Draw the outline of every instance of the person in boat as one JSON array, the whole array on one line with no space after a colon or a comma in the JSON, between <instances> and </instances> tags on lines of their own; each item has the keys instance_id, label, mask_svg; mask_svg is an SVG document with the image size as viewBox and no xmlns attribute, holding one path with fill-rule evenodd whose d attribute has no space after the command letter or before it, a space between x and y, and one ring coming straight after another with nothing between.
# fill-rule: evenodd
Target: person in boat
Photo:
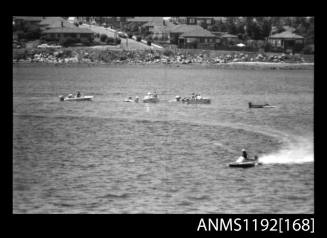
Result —
<instances>
[{"instance_id":1,"label":"person in boat","mask_svg":"<svg viewBox=\"0 0 327 238\"><path fill-rule=\"evenodd\" d=\"M243 156L244 160L248 160L248 156L246 150L244 149L242 149L242 158Z\"/></svg>"},{"instance_id":2,"label":"person in boat","mask_svg":"<svg viewBox=\"0 0 327 238\"><path fill-rule=\"evenodd\" d=\"M177 95L176 97L176 101L179 102L181 98L181 97Z\"/></svg>"},{"instance_id":3,"label":"person in boat","mask_svg":"<svg viewBox=\"0 0 327 238\"><path fill-rule=\"evenodd\" d=\"M239 163L245 162L248 161L248 157L247 153L245 149L242 149L242 155L238 158L236 162Z\"/></svg>"},{"instance_id":4,"label":"person in boat","mask_svg":"<svg viewBox=\"0 0 327 238\"><path fill-rule=\"evenodd\" d=\"M81 97L81 95L80 91L77 91L76 97Z\"/></svg>"},{"instance_id":5,"label":"person in boat","mask_svg":"<svg viewBox=\"0 0 327 238\"><path fill-rule=\"evenodd\" d=\"M156 97L158 96L156 91L154 91L153 96L154 98L158 98Z\"/></svg>"},{"instance_id":6,"label":"person in boat","mask_svg":"<svg viewBox=\"0 0 327 238\"><path fill-rule=\"evenodd\" d=\"M192 94L191 98L194 99L195 99L196 96L195 93L192 93Z\"/></svg>"},{"instance_id":7,"label":"person in boat","mask_svg":"<svg viewBox=\"0 0 327 238\"><path fill-rule=\"evenodd\" d=\"M202 99L201 95L199 94L197 94L196 97L197 100Z\"/></svg>"},{"instance_id":8,"label":"person in boat","mask_svg":"<svg viewBox=\"0 0 327 238\"><path fill-rule=\"evenodd\" d=\"M252 103L250 102L248 104L250 109L251 107L252 109Z\"/></svg>"},{"instance_id":9,"label":"person in boat","mask_svg":"<svg viewBox=\"0 0 327 238\"><path fill-rule=\"evenodd\" d=\"M134 101L137 103L139 102L139 98L140 97L136 96Z\"/></svg>"}]
</instances>

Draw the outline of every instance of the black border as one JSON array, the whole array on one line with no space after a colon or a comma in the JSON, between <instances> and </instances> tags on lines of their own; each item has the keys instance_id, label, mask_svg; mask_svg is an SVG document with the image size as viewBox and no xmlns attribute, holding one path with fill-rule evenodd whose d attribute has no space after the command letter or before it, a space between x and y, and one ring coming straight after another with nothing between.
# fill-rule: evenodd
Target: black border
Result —
<instances>
[{"instance_id":1,"label":"black border","mask_svg":"<svg viewBox=\"0 0 327 238\"><path fill-rule=\"evenodd\" d=\"M5 108L6 115L11 115L5 118L5 143L1 144L7 149L4 158L9 158L5 161L8 162L5 168L8 180L8 190L6 205L6 213L8 216L6 219L6 229L10 227L11 234L20 235L33 234L36 232L43 236L52 235L61 235L63 231L67 235L111 235L116 234L120 235L124 233L137 234L147 233L155 235L181 233L182 235L195 234L205 235L209 234L217 236L226 235L247 235L265 237L270 235L274 235L283 237L291 235L310 237L312 235L299 233L292 234L255 233L213 232L197 233L196 228L201 218L236 218L240 217L247 218L256 218L283 217L285 218L295 216L299 218L307 218L305 214L294 215L282 214L268 215L264 214L248 215L241 214L221 215L223 214L211 215L206 214L198 215L187 215L183 214L177 215L156 215L152 214L140 215L27 215L12 215L12 208L12 114L13 108L12 95L12 80L8 77L12 76L12 62L11 57L7 57L8 66L5 68L10 72L8 76L2 78L5 83L5 88L10 88L11 90L4 90L8 93ZM315 214L309 216L315 217L315 238L322 234L323 226L322 220L323 214L322 207L325 200L322 198L324 193L320 190L324 182L322 176L323 162L325 158L321 156L324 140L320 135L323 131L324 120L323 94L324 78L322 74L323 61L322 50L324 42L321 35L325 25L322 22L324 18L315 16L315 29L316 33L315 42L316 51L315 58L315 67L314 72L315 76L314 85L314 146L315 160L314 164L315 174ZM124 8L117 11L112 9L108 11L104 8L96 10L97 14L90 14L85 11L75 15L145 15L152 15L145 9L138 14L134 11L126 13ZM173 16L182 15L226 15L224 14L211 13L210 9L206 14L197 14L193 11L189 14L184 11L178 13L173 10L169 14L163 13L157 15L169 15ZM8 34L10 37L5 44L12 45L11 40L11 28L12 16L8 16ZM32 9L31 14L25 14L25 10L11 15L42 15L34 13ZM234 11L232 15L243 15L246 11ZM5 48L9 50L8 55L12 56L12 49L8 47ZM302 15L315 15L306 13ZM45 5L45 2L37 4ZM276 15L272 13L264 15ZM44 14L47 15L56 15L54 14ZM226 12L222 10L218 12ZM63 13L60 15L68 15Z\"/></svg>"}]
</instances>

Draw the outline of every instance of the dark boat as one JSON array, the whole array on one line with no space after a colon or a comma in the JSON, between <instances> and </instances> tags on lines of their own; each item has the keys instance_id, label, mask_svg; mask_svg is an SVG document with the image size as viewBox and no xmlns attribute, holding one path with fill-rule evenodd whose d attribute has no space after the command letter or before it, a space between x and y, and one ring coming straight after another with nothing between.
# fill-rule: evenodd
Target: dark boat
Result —
<instances>
[{"instance_id":1,"label":"dark boat","mask_svg":"<svg viewBox=\"0 0 327 238\"><path fill-rule=\"evenodd\" d=\"M229 167L247 168L253 167L257 165L258 165L262 164L255 161L249 161L247 162L234 162L229 164Z\"/></svg>"},{"instance_id":2,"label":"dark boat","mask_svg":"<svg viewBox=\"0 0 327 238\"><path fill-rule=\"evenodd\" d=\"M250 102L248 104L250 109L251 108L275 108L275 106L272 106L266 103L267 104L253 104Z\"/></svg>"}]
</instances>

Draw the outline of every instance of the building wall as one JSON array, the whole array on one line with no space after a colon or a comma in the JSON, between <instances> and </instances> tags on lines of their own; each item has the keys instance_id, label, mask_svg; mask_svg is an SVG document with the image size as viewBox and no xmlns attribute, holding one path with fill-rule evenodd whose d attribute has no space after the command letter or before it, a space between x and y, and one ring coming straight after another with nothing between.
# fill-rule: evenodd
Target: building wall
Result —
<instances>
[{"instance_id":1,"label":"building wall","mask_svg":"<svg viewBox=\"0 0 327 238\"><path fill-rule=\"evenodd\" d=\"M184 39L180 39L179 43L179 47L182 48L190 48L207 49L214 49L216 44L215 38L213 38L207 37L209 38L201 37L189 37Z\"/></svg>"},{"instance_id":2,"label":"building wall","mask_svg":"<svg viewBox=\"0 0 327 238\"><path fill-rule=\"evenodd\" d=\"M94 36L93 34L81 33L46 33L45 36L46 39L51 40L61 41L69 38L78 39L82 42L88 42L93 40Z\"/></svg>"}]
</instances>

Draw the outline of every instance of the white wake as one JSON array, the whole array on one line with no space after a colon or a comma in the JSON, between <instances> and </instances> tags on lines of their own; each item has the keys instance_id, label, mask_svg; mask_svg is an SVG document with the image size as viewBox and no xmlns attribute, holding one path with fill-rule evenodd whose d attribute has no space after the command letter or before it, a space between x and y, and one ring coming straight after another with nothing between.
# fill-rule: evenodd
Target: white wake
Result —
<instances>
[{"instance_id":1,"label":"white wake","mask_svg":"<svg viewBox=\"0 0 327 238\"><path fill-rule=\"evenodd\" d=\"M313 138L312 140L305 138L300 138L287 145L279 151L271 154L264 155L259 158L259 161L265 164L282 163L295 163L299 164L304 163L309 163L314 161L313 142Z\"/></svg>"}]
</instances>

